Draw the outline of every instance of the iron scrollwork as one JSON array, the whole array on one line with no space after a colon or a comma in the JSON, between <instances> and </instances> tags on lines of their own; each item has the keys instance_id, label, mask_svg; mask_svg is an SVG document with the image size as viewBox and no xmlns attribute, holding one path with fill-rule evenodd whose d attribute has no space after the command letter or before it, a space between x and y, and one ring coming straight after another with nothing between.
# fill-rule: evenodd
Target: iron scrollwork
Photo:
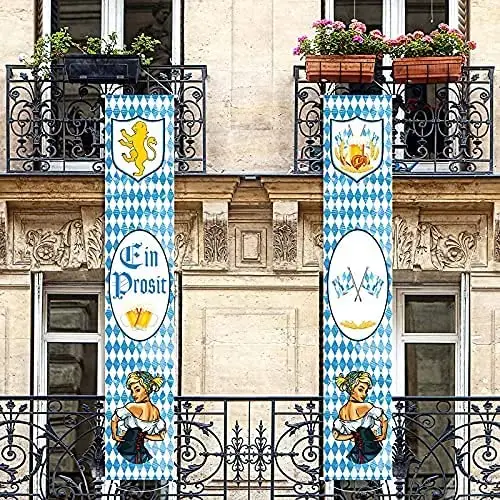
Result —
<instances>
[{"instance_id":1,"label":"iron scrollwork","mask_svg":"<svg viewBox=\"0 0 500 500\"><path fill-rule=\"evenodd\" d=\"M105 454L103 400L99 397L84 396L34 397L0 397L0 498L46 500L59 498L72 499L78 498L119 500L176 498L180 499L227 498L232 495L272 495L295 500L309 500L329 497L333 500L374 500L393 499L423 500L456 499L470 497L489 499L498 497L500 489L500 398L395 398L392 420L393 444L393 481L338 481L329 486L322 481L323 431L322 398L269 398L177 397L175 412L177 481L170 483L162 481L106 481L104 471Z\"/></svg>"},{"instance_id":2,"label":"iron scrollwork","mask_svg":"<svg viewBox=\"0 0 500 500\"><path fill-rule=\"evenodd\" d=\"M295 88L295 154L294 173L321 174L323 153L322 96L326 94L349 95L363 94L370 95L386 93L393 96L393 168L395 174L491 174L493 170L493 125L492 121L493 67L465 67L461 79L455 83L421 85L396 83L392 80L390 67L377 67L373 84L361 84L311 83L306 80L303 66L294 66Z\"/></svg>"},{"instance_id":3,"label":"iron scrollwork","mask_svg":"<svg viewBox=\"0 0 500 500\"><path fill-rule=\"evenodd\" d=\"M60 172L101 174L104 170L104 133L103 94L168 94L174 96L175 121L174 134L175 164L177 172L206 172L206 129L205 124L206 76L206 66L156 66L143 73L137 84L124 86L108 85L72 84L68 82L62 66L53 66L51 77L44 80L34 79L25 67L17 65L7 66L7 112L8 116L7 147L8 155L7 172Z\"/></svg>"}]
</instances>

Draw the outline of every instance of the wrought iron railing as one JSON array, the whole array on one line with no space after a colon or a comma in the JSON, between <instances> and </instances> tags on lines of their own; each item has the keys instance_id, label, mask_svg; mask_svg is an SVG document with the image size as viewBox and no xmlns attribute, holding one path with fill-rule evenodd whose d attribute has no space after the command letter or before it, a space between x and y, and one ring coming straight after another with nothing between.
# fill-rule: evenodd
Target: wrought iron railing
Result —
<instances>
[{"instance_id":1,"label":"wrought iron railing","mask_svg":"<svg viewBox=\"0 0 500 500\"><path fill-rule=\"evenodd\" d=\"M178 480L171 483L144 481L107 482L104 477L103 402L101 398L83 396L63 397L0 397L0 498L23 499L158 499L172 497L194 500L238 498L343 499L393 499L429 500L471 498L500 498L500 397L480 398L395 398L393 412L393 480L325 483L322 478L322 403L319 397L272 398L262 397L178 397L175 415L177 430L176 464Z\"/></svg>"},{"instance_id":2,"label":"wrought iron railing","mask_svg":"<svg viewBox=\"0 0 500 500\"><path fill-rule=\"evenodd\" d=\"M174 66L150 67L141 77L137 84L121 86L69 83L62 66L53 67L51 77L43 80L33 78L25 66L9 65L6 69L7 88L6 97L7 119L7 172L50 172L99 174L104 170L104 118L103 114L104 94L171 94L175 96L175 165L177 173L191 173L204 172L206 168L206 66Z\"/></svg>"},{"instance_id":3,"label":"wrought iron railing","mask_svg":"<svg viewBox=\"0 0 500 500\"><path fill-rule=\"evenodd\" d=\"M322 170L323 140L322 133L322 94L362 94L369 95L386 93L393 96L393 166L395 174L448 175L467 174L472 175L491 174L493 170L493 67L465 67L461 80L455 83L418 85L400 84L393 81L391 75L391 67L379 67L376 73L375 82L371 84L357 84L311 83L306 80L304 67L294 66L295 90L295 116L294 173L320 174Z\"/></svg>"}]
</instances>

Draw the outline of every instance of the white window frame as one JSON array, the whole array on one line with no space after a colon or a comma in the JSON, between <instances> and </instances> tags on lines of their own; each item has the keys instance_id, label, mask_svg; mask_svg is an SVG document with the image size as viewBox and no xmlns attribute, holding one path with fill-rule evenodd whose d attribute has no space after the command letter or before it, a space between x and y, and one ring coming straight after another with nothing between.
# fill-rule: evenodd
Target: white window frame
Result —
<instances>
[{"instance_id":1,"label":"white window frame","mask_svg":"<svg viewBox=\"0 0 500 500\"><path fill-rule=\"evenodd\" d=\"M123 46L123 42L125 25L125 18L124 0L101 0L101 37L106 38L114 31L117 35L117 46ZM172 50L171 65L179 65L181 62L181 4L182 0L172 0ZM52 23L52 0L42 0L42 35L50 35ZM79 162L65 161L66 170L71 173L80 172L88 172L89 168L97 159L89 159L89 162ZM62 171L63 163L57 160L49 160L51 172ZM50 85L47 83L43 91L47 97L46 101L51 99L51 94ZM101 134L103 131L103 127L101 127ZM44 149L47 146L43 144Z\"/></svg>"},{"instance_id":2,"label":"white window frame","mask_svg":"<svg viewBox=\"0 0 500 500\"><path fill-rule=\"evenodd\" d=\"M114 32L118 34L118 44L123 46L124 24L124 4L123 0L101 0L101 36L105 37ZM179 65L181 61L181 0L172 0L172 65ZM51 0L43 0L42 7L43 11L42 16L42 35L51 34Z\"/></svg>"},{"instance_id":3,"label":"white window frame","mask_svg":"<svg viewBox=\"0 0 500 500\"><path fill-rule=\"evenodd\" d=\"M43 285L43 273L35 273L34 279L35 283L34 312L35 316L34 341L34 377L33 386L35 395L47 395L48 387L48 342L67 343L91 343L97 345L97 384L96 393L100 396L104 395L104 286L96 284L87 284ZM98 295L98 332L86 333L64 332L48 332L48 318L47 311L49 294L59 294L71 296L87 294Z\"/></svg>"},{"instance_id":4,"label":"white window frame","mask_svg":"<svg viewBox=\"0 0 500 500\"><path fill-rule=\"evenodd\" d=\"M382 21L383 33L392 38L393 38L405 33L406 4L406 0L383 0ZM449 17L448 24L453 28L459 28L459 9L458 0L448 0L448 9ZM329 19L335 19L335 0L325 0L325 17ZM358 14L358 18L362 20L362 16Z\"/></svg>"},{"instance_id":5,"label":"white window frame","mask_svg":"<svg viewBox=\"0 0 500 500\"><path fill-rule=\"evenodd\" d=\"M405 380L406 375L405 350L406 344L440 344L445 343L455 345L455 393L448 396L462 396L466 395L467 369L466 342L466 333L462 319L463 309L461 302L460 286L430 285L417 287L403 286L395 286L395 327L396 333L395 344L395 386L392 393L399 395L405 395ZM407 333L404 328L405 318L405 296L422 295L437 296L441 295L454 296L456 316L455 321L456 329L455 333Z\"/></svg>"}]
</instances>

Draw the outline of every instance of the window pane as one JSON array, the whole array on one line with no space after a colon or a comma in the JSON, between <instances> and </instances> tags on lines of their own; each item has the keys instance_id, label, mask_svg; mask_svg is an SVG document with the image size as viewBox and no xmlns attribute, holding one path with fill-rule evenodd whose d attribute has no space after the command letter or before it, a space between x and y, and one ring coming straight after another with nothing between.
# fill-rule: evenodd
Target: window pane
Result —
<instances>
[{"instance_id":1,"label":"window pane","mask_svg":"<svg viewBox=\"0 0 500 500\"><path fill-rule=\"evenodd\" d=\"M57 491L63 491L67 484L63 476L76 478L91 481L91 469L81 466L83 458L95 443L95 429L98 424L96 416L100 403L93 399L70 399L59 400L56 395L97 395L97 344L69 343L48 343L48 374L48 392L53 398L48 407L48 421L51 427L51 435L48 448L47 473L50 478L51 493ZM56 496L50 495L50 498L56 498Z\"/></svg>"},{"instance_id":2,"label":"window pane","mask_svg":"<svg viewBox=\"0 0 500 500\"><path fill-rule=\"evenodd\" d=\"M406 394L412 396L440 396L455 395L455 344L444 344L435 343L431 344L419 343L407 343L405 347L406 387Z\"/></svg>"},{"instance_id":3,"label":"window pane","mask_svg":"<svg viewBox=\"0 0 500 500\"><path fill-rule=\"evenodd\" d=\"M455 295L405 295L405 333L455 333L456 329L456 314Z\"/></svg>"},{"instance_id":4,"label":"window pane","mask_svg":"<svg viewBox=\"0 0 500 500\"><path fill-rule=\"evenodd\" d=\"M85 395L93 395L97 394L97 344L83 343L57 343L49 342L48 347L48 394Z\"/></svg>"},{"instance_id":5,"label":"window pane","mask_svg":"<svg viewBox=\"0 0 500 500\"><path fill-rule=\"evenodd\" d=\"M101 0L87 0L83 2L80 0L59 0L59 11L58 28L68 27L73 39L78 42L82 42L87 36L101 37Z\"/></svg>"},{"instance_id":6,"label":"window pane","mask_svg":"<svg viewBox=\"0 0 500 500\"><path fill-rule=\"evenodd\" d=\"M125 26L124 39L126 44L130 44L134 37L142 33L158 39L161 43L156 50L153 63L159 65L167 65L171 64L172 43L172 0L124 0L125 20Z\"/></svg>"},{"instance_id":7,"label":"window pane","mask_svg":"<svg viewBox=\"0 0 500 500\"><path fill-rule=\"evenodd\" d=\"M351 0L335 0L334 13L335 20L340 20L347 24L354 18L359 20L366 24L368 30L378 29L382 31L382 0L358 0L354 2Z\"/></svg>"},{"instance_id":8,"label":"window pane","mask_svg":"<svg viewBox=\"0 0 500 500\"><path fill-rule=\"evenodd\" d=\"M447 6L447 0L406 0L406 32L412 32L416 30L420 30L428 33L436 28L441 22L447 22L448 17Z\"/></svg>"},{"instance_id":9,"label":"window pane","mask_svg":"<svg viewBox=\"0 0 500 500\"><path fill-rule=\"evenodd\" d=\"M98 332L98 295L75 295L49 294L48 299L48 332L70 332L93 333Z\"/></svg>"}]
</instances>

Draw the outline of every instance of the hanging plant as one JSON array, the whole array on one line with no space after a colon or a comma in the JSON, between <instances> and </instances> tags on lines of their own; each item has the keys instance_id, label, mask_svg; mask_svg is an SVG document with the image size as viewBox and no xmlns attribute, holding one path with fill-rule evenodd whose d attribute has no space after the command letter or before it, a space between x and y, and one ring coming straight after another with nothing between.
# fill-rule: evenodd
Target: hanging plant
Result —
<instances>
[{"instance_id":1,"label":"hanging plant","mask_svg":"<svg viewBox=\"0 0 500 500\"><path fill-rule=\"evenodd\" d=\"M298 38L298 44L293 53L306 59L306 73L308 81L319 81L323 80L335 82L345 82L356 83L373 81L375 62L377 58L382 59L383 55L389 52L390 46L386 37L378 29L368 32L365 24L355 19L347 26L342 21L332 21L324 19L312 23L315 30L315 35L311 38L305 35Z\"/></svg>"}]
</instances>

